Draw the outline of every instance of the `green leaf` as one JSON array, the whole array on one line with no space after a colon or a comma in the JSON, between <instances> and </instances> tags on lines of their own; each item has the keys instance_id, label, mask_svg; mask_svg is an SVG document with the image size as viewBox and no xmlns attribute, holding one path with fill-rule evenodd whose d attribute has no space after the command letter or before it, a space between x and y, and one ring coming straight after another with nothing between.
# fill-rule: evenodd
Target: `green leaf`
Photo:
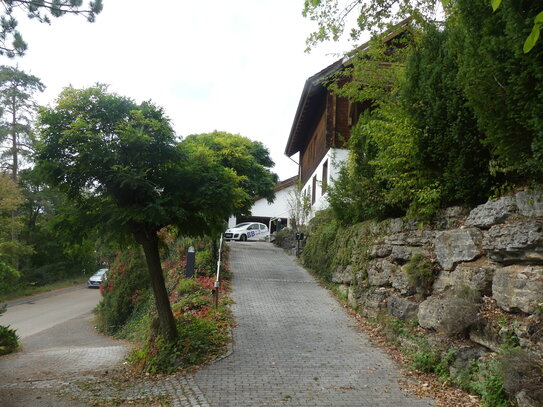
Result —
<instances>
[{"instance_id":1,"label":"green leaf","mask_svg":"<svg viewBox=\"0 0 543 407\"><path fill-rule=\"evenodd\" d=\"M491 0L491 5L493 9L493 11L496 11L499 7L501 4L502 0Z\"/></svg>"},{"instance_id":2,"label":"green leaf","mask_svg":"<svg viewBox=\"0 0 543 407\"><path fill-rule=\"evenodd\" d=\"M541 12L536 16L534 20L534 24L543 24L543 11Z\"/></svg>"},{"instance_id":3,"label":"green leaf","mask_svg":"<svg viewBox=\"0 0 543 407\"><path fill-rule=\"evenodd\" d=\"M442 0L442 5L445 9L451 1L452 0Z\"/></svg>"},{"instance_id":4,"label":"green leaf","mask_svg":"<svg viewBox=\"0 0 543 407\"><path fill-rule=\"evenodd\" d=\"M540 35L540 26L539 24L535 24L529 36L527 37L523 47L524 54L530 52L533 47L534 47L538 40Z\"/></svg>"}]
</instances>

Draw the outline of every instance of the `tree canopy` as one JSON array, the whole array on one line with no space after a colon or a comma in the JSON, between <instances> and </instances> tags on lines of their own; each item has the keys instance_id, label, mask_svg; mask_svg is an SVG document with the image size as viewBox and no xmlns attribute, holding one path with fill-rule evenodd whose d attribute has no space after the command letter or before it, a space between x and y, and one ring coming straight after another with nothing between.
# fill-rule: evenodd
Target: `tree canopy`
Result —
<instances>
[{"instance_id":1,"label":"tree canopy","mask_svg":"<svg viewBox=\"0 0 543 407\"><path fill-rule=\"evenodd\" d=\"M87 4L83 4L83 0L0 0L3 10L0 14L0 55L6 55L11 58L24 55L27 48L27 44L23 39L22 35L17 28L18 24L17 15L20 11L24 12L29 19L34 19L42 23L51 24L51 18L57 18L68 14L83 15L90 22L94 22L96 15L102 11L103 7L102 0L91 0Z\"/></svg>"},{"instance_id":2,"label":"tree canopy","mask_svg":"<svg viewBox=\"0 0 543 407\"><path fill-rule=\"evenodd\" d=\"M158 231L166 226L173 225L186 235L212 233L222 229L228 216L248 211L252 203L252 194L256 192L271 198L273 185L268 181L277 179L268 169L273 164L265 148L240 136L217 132L208 135L192 136L179 143L163 110L150 102L137 103L130 99L108 92L104 85L85 89L65 88L53 107L41 109L38 120L39 141L37 156L37 168L49 183L62 189L77 204L81 218L87 227L94 226L132 236L143 246L154 292L162 333L172 340L176 335L175 326L164 284L158 249Z\"/></svg>"},{"instance_id":3,"label":"tree canopy","mask_svg":"<svg viewBox=\"0 0 543 407\"><path fill-rule=\"evenodd\" d=\"M390 42L383 48L376 37L369 46L350 59L342 74L331 79L330 90L355 102L369 102L373 105L351 130L349 162L329 194L329 201L337 219L346 224L371 218L408 215L428 220L441 208L452 205L472 206L513 187L522 187L543 181L543 140L541 114L542 108L543 49L537 45L527 55L520 40L527 37L543 3L526 0L505 0L493 13L488 0L456 0L448 3L448 16L444 22L413 26L398 50Z\"/></svg>"},{"instance_id":4,"label":"tree canopy","mask_svg":"<svg viewBox=\"0 0 543 407\"><path fill-rule=\"evenodd\" d=\"M317 29L309 35L306 41L307 47L306 51L309 51L319 43L330 40L337 41L347 28L351 39L358 40L364 32L369 32L374 35L382 32L390 25L408 17L424 16L431 19L436 15L437 10L436 6L441 4L440 0L345 0L341 1L333 0L305 0L302 15L307 18L317 23Z\"/></svg>"}]
</instances>

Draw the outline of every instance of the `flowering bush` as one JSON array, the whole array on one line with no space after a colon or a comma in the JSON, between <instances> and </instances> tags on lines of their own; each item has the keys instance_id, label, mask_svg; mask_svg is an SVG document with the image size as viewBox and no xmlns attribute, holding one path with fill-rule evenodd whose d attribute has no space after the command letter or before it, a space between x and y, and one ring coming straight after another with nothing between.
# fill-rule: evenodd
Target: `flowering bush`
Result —
<instances>
[{"instance_id":1,"label":"flowering bush","mask_svg":"<svg viewBox=\"0 0 543 407\"><path fill-rule=\"evenodd\" d=\"M220 355L228 340L228 331L231 324L230 312L227 306L229 299L225 295L220 295L220 304L218 308L212 308L212 292L214 288L215 274L212 258L212 243L209 239L197 240L176 237L173 233L162 231L161 237L166 245L162 251L162 264L171 307L176 320L179 337L175 343L169 343L160 336L156 330L157 314L149 285L145 263L140 250L134 249L119 254L110 268L107 282L101 287L103 298L97 309L99 329L107 333L137 342L137 346L130 359L136 368L149 372L171 372L191 365L203 363ZM195 278L185 278L187 250L189 246L195 247L197 255ZM224 262L221 266L221 278L229 278L230 270ZM221 291L228 291L228 281L221 281Z\"/></svg>"},{"instance_id":2,"label":"flowering bush","mask_svg":"<svg viewBox=\"0 0 543 407\"><path fill-rule=\"evenodd\" d=\"M97 326L100 331L110 334L116 334L119 329L125 324L133 312L137 299L142 298L149 294L149 281L147 269L143 255L139 248L130 248L118 254L111 265L107 274L107 280L101 285L100 289L103 295L102 299L97 308Z\"/></svg>"}]
</instances>

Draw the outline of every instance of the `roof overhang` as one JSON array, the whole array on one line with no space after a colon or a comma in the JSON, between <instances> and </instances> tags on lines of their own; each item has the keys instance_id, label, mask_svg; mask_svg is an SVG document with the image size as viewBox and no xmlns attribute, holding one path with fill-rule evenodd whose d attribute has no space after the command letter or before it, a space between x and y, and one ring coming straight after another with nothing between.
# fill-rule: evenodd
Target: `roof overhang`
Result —
<instances>
[{"instance_id":1,"label":"roof overhang","mask_svg":"<svg viewBox=\"0 0 543 407\"><path fill-rule=\"evenodd\" d=\"M312 130L308 128L314 124L309 118L323 111L326 105L326 88L323 83L329 76L343 68L343 59L335 62L323 70L307 79L304 86L287 143L285 153L289 157L293 155L301 150L307 133Z\"/></svg>"},{"instance_id":2,"label":"roof overhang","mask_svg":"<svg viewBox=\"0 0 543 407\"><path fill-rule=\"evenodd\" d=\"M372 41L367 41L345 56L306 80L294 119L286 146L285 151L285 155L290 157L303 149L308 134L314 131L312 127L316 125L314 118L320 117L326 106L326 98L327 90L323 82L332 75L347 66L355 55L368 49ZM406 30L412 18L408 17L385 32L384 31L382 41L388 42L395 38Z\"/></svg>"}]
</instances>

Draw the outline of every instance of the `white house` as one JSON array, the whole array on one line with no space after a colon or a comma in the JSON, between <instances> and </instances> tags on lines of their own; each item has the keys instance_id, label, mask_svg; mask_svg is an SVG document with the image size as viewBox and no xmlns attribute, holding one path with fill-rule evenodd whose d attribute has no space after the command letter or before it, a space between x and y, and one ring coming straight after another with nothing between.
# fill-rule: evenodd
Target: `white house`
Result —
<instances>
[{"instance_id":1,"label":"white house","mask_svg":"<svg viewBox=\"0 0 543 407\"><path fill-rule=\"evenodd\" d=\"M230 217L228 227L231 227L239 223L248 221L259 222L269 225L271 220L281 219L281 223L282 227L288 227L290 223L289 215L290 209L288 202L289 194L296 188L298 177L295 176L278 183L274 190L275 194L275 199L273 203L268 203L265 198L257 198L251 210L251 215L243 217ZM275 226L273 226L271 231L275 231Z\"/></svg>"}]
</instances>

